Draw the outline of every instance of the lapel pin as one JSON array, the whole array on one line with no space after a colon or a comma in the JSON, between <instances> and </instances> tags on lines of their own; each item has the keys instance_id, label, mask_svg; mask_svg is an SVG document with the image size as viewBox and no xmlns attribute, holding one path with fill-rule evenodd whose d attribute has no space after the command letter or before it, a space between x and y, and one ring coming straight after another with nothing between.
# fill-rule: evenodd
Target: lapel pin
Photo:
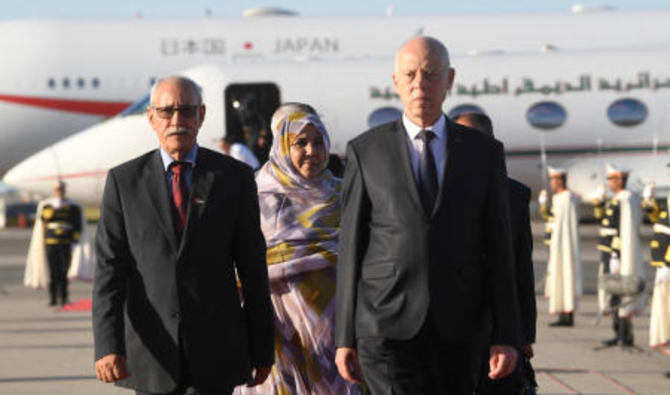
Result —
<instances>
[{"instance_id":1,"label":"lapel pin","mask_svg":"<svg viewBox=\"0 0 670 395\"><path fill-rule=\"evenodd\" d=\"M201 199L196 197L196 198L193 199L193 203L199 205L201 205L205 203L205 200Z\"/></svg>"}]
</instances>

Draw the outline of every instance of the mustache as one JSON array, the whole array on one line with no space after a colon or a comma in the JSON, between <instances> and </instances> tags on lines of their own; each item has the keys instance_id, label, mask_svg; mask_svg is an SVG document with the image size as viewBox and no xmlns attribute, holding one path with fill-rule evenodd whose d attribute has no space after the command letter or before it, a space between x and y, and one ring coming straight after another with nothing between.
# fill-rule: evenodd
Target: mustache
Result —
<instances>
[{"instance_id":1,"label":"mustache","mask_svg":"<svg viewBox=\"0 0 670 395\"><path fill-rule=\"evenodd\" d=\"M169 137L175 135L187 135L191 133L191 129L184 127L174 127L176 128L171 128L166 130L164 133L164 137Z\"/></svg>"}]
</instances>

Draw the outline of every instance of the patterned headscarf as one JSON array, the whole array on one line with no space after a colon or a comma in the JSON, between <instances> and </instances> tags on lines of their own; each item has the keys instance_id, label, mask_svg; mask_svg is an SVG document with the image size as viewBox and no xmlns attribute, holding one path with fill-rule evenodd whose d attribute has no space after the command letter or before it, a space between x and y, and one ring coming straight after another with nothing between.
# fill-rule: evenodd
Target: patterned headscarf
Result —
<instances>
[{"instance_id":1,"label":"patterned headscarf","mask_svg":"<svg viewBox=\"0 0 670 395\"><path fill-rule=\"evenodd\" d=\"M294 140L308 125L312 125L323 138L326 152L329 152L330 142L328 133L317 115L300 112L291 112L283 115L277 123L272 125L273 139L269 160L259 171L256 177L258 188L262 229L268 246L267 255L268 269L271 281L308 271L316 270L335 265L337 261L337 245L339 233L340 205L340 180L334 177L328 169L324 169L317 177L307 180L297 171L290 159L290 147Z\"/></svg>"}]
</instances>

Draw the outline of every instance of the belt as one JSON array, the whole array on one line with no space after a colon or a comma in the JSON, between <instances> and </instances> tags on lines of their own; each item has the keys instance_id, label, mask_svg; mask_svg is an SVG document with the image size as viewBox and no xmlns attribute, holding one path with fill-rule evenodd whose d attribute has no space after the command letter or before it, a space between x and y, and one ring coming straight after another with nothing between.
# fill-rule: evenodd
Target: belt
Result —
<instances>
[{"instance_id":1,"label":"belt","mask_svg":"<svg viewBox=\"0 0 670 395\"><path fill-rule=\"evenodd\" d=\"M670 235L670 227L662 224L657 224L659 223L655 224L654 223L653 230L656 233L662 233L668 235Z\"/></svg>"},{"instance_id":2,"label":"belt","mask_svg":"<svg viewBox=\"0 0 670 395\"><path fill-rule=\"evenodd\" d=\"M600 228L599 231L599 235L602 236L616 236L618 233L618 229L612 228Z\"/></svg>"},{"instance_id":3,"label":"belt","mask_svg":"<svg viewBox=\"0 0 670 395\"><path fill-rule=\"evenodd\" d=\"M47 229L66 229L68 230L73 228L73 226L67 223L61 222L50 222L46 224Z\"/></svg>"}]
</instances>

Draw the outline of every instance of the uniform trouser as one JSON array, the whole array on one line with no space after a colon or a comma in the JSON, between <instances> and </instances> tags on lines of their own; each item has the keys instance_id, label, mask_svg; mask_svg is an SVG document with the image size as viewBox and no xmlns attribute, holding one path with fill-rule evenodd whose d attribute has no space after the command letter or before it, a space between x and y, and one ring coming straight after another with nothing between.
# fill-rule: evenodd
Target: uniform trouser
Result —
<instances>
[{"instance_id":1,"label":"uniform trouser","mask_svg":"<svg viewBox=\"0 0 670 395\"><path fill-rule=\"evenodd\" d=\"M51 303L57 303L59 298L62 305L67 302L68 294L68 286L67 273L69 269L71 257L71 244L53 244L46 246L46 251L50 275L49 290Z\"/></svg>"},{"instance_id":2,"label":"uniform trouser","mask_svg":"<svg viewBox=\"0 0 670 395\"><path fill-rule=\"evenodd\" d=\"M612 328L615 333L615 340L622 343L624 345L632 346L634 342L632 324L631 318L619 318L618 309L613 309L612 316L613 317ZM609 264L611 256L610 252L601 252L601 261L604 269L604 273L609 273ZM610 298L610 307L613 308L619 306L622 301L621 297L613 294Z\"/></svg>"},{"instance_id":3,"label":"uniform trouser","mask_svg":"<svg viewBox=\"0 0 670 395\"><path fill-rule=\"evenodd\" d=\"M634 344L634 338L633 333L632 322L630 317L623 318L619 317L618 310L614 310L612 314L613 314L613 321L612 328L615 333L615 338L624 345L631 346ZM610 299L610 307L614 307L618 306L621 302L621 296L612 295Z\"/></svg>"},{"instance_id":4,"label":"uniform trouser","mask_svg":"<svg viewBox=\"0 0 670 395\"><path fill-rule=\"evenodd\" d=\"M398 340L375 337L364 337L358 338L357 350L365 381L371 394L376 395L396 394L401 395L424 395L441 394L458 395L463 394L472 395L477 385L481 368L481 361L483 354L483 347L466 346L462 344L446 342L440 338L429 317L417 335L408 340Z\"/></svg>"}]
</instances>

